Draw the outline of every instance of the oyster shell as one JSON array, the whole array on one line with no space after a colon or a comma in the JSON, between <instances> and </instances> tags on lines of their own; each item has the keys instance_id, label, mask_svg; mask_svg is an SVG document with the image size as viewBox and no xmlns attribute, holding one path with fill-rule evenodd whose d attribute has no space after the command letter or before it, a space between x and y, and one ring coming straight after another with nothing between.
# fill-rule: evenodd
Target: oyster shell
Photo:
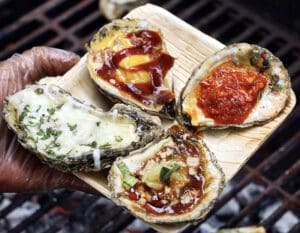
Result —
<instances>
[{"instance_id":1,"label":"oyster shell","mask_svg":"<svg viewBox=\"0 0 300 233\"><path fill-rule=\"evenodd\" d=\"M204 61L194 72L186 85L182 91L178 105L178 121L187 127L201 129L210 127L215 128L224 128L232 126L237 127L246 127L263 123L277 116L285 106L290 92L290 79L287 71L280 60L269 51L256 45L241 43L231 45L221 50Z\"/></svg>"},{"instance_id":2,"label":"oyster shell","mask_svg":"<svg viewBox=\"0 0 300 233\"><path fill-rule=\"evenodd\" d=\"M125 20L116 20L102 27L87 46L88 52L88 67L91 77L100 88L100 91L105 93L113 102L122 102L128 104L137 106L146 111L152 114L159 115L166 118L174 118L175 112L174 108L175 102L175 96L173 92L173 85L171 69L175 59L167 53L160 30L151 27L147 21L134 19L134 20L127 19Z\"/></svg>"},{"instance_id":3,"label":"oyster shell","mask_svg":"<svg viewBox=\"0 0 300 233\"><path fill-rule=\"evenodd\" d=\"M224 175L213 155L202 141L195 136L190 134L182 127L175 125L168 130L168 132L158 143L154 143L138 151L132 152L129 156L117 159L112 166L108 178L110 188L112 192L112 197L115 202L131 211L134 215L152 223L175 223L193 221L202 219L210 210L224 185Z\"/></svg>"},{"instance_id":4,"label":"oyster shell","mask_svg":"<svg viewBox=\"0 0 300 233\"><path fill-rule=\"evenodd\" d=\"M99 6L101 11L107 19L111 20L119 18L125 13L137 7L146 3L148 1L144 0L100 0L99 2Z\"/></svg>"},{"instance_id":5,"label":"oyster shell","mask_svg":"<svg viewBox=\"0 0 300 233\"><path fill-rule=\"evenodd\" d=\"M162 133L160 119L157 117L150 116L133 107L120 104L115 105L109 112L103 112L102 110L81 102L75 99L67 92L55 85L31 85L11 96L5 98L4 117L11 129L17 134L19 142L26 148L36 153L41 160L51 166L63 171L95 171L110 166L115 157L127 155L129 151L135 150L160 137Z\"/></svg>"}]
</instances>

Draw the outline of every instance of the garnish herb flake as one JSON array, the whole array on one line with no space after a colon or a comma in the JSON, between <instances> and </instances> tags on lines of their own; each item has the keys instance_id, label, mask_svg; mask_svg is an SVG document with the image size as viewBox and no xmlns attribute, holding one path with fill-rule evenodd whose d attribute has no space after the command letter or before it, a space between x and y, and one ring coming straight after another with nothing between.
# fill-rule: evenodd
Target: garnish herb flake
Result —
<instances>
[{"instance_id":1,"label":"garnish herb flake","mask_svg":"<svg viewBox=\"0 0 300 233\"><path fill-rule=\"evenodd\" d=\"M56 107L57 110L60 110L64 104L64 103L61 104Z\"/></svg>"},{"instance_id":2,"label":"garnish herb flake","mask_svg":"<svg viewBox=\"0 0 300 233\"><path fill-rule=\"evenodd\" d=\"M22 122L25 118L26 117L28 112L29 112L29 108L28 110L29 106L30 105L26 105L23 110L19 117L19 122Z\"/></svg>"},{"instance_id":3,"label":"garnish herb flake","mask_svg":"<svg viewBox=\"0 0 300 233\"><path fill-rule=\"evenodd\" d=\"M110 143L106 143L104 144L99 146L99 149L111 149L112 147Z\"/></svg>"},{"instance_id":4,"label":"garnish herb flake","mask_svg":"<svg viewBox=\"0 0 300 233\"><path fill-rule=\"evenodd\" d=\"M179 165L175 163L172 167L171 169L167 168L168 167L163 167L161 168L160 177L160 181L163 182L168 183L170 179L171 174L179 170L180 169L180 165Z\"/></svg>"},{"instance_id":5,"label":"garnish herb flake","mask_svg":"<svg viewBox=\"0 0 300 233\"><path fill-rule=\"evenodd\" d=\"M53 108L48 108L47 111L50 115L53 115L55 113L55 109Z\"/></svg>"},{"instance_id":6,"label":"garnish herb flake","mask_svg":"<svg viewBox=\"0 0 300 233\"><path fill-rule=\"evenodd\" d=\"M138 181L138 179L134 176L131 175L129 170L127 166L124 162L122 162L117 165L117 166L121 172L123 176L124 180L123 178L123 182L122 184L125 189L130 189L130 188L135 186L135 185Z\"/></svg>"},{"instance_id":7,"label":"garnish herb flake","mask_svg":"<svg viewBox=\"0 0 300 233\"><path fill-rule=\"evenodd\" d=\"M124 139L120 136L115 136L115 140L116 142L120 142Z\"/></svg>"},{"instance_id":8,"label":"garnish herb flake","mask_svg":"<svg viewBox=\"0 0 300 233\"><path fill-rule=\"evenodd\" d=\"M76 129L77 128L77 124L72 125L68 123L67 124L68 128L69 126L70 131L72 131Z\"/></svg>"}]
</instances>

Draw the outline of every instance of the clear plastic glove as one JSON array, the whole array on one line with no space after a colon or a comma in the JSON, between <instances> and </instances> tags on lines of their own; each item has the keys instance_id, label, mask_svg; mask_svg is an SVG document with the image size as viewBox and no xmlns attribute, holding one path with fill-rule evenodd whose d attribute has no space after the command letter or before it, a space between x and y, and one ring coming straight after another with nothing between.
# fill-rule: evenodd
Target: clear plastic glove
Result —
<instances>
[{"instance_id":1,"label":"clear plastic glove","mask_svg":"<svg viewBox=\"0 0 300 233\"><path fill-rule=\"evenodd\" d=\"M72 174L64 173L58 171L50 168L46 165L41 163L37 157L22 147L17 141L16 135L12 131L8 130L7 125L2 116L3 105L3 101L5 97L12 94L25 87L26 85L34 82L45 76L60 75L64 73L74 65L80 58L76 55L67 51L46 47L35 47L21 54L17 54L6 60L0 63L0 192L46 191L58 188L64 188L83 191L93 193L98 193L93 188L80 180Z\"/></svg>"}]
</instances>

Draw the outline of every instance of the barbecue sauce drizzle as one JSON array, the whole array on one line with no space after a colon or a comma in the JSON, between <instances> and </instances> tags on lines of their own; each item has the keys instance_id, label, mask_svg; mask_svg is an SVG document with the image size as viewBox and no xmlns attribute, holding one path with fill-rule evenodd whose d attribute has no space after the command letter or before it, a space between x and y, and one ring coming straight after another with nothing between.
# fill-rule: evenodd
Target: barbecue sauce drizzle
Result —
<instances>
[{"instance_id":1,"label":"barbecue sauce drizzle","mask_svg":"<svg viewBox=\"0 0 300 233\"><path fill-rule=\"evenodd\" d=\"M181 214L186 212L190 210L195 206L200 203L203 197L205 184L206 182L204 176L201 174L206 167L203 160L201 162L198 171L196 175L189 175L190 180L180 191L179 199L183 194L192 190L196 191L196 195L192 201L188 203L184 204L180 202L174 205L163 204L162 199L164 195L163 191L157 191L152 189L148 187L142 182L138 183L133 187L125 192L128 198L134 201L138 201L140 199L141 195L138 190L141 188L151 195L152 199L143 206L147 213L158 215L163 215L168 214L172 215ZM198 139L191 137L187 137L186 131L177 125L173 125L169 130L169 133L172 137L177 146L178 151L177 152L183 161L185 161L187 156L199 157L200 154L200 161L202 151L192 142ZM135 176L140 180L142 180L137 173ZM171 187L171 189L175 189L178 187Z\"/></svg>"},{"instance_id":2,"label":"barbecue sauce drizzle","mask_svg":"<svg viewBox=\"0 0 300 233\"><path fill-rule=\"evenodd\" d=\"M139 31L128 33L124 38L128 38L133 46L128 48L123 49L118 52L113 53L100 68L96 69L96 72L98 76L107 81L120 90L129 94L137 100L149 106L164 105L172 102L175 98L174 94L163 86L163 81L167 73L174 63L174 58L168 54L162 52L162 39L157 32L149 30L139 30ZM139 83L125 83L118 80L116 71L121 68L125 71L134 73L141 71L145 71L149 73L151 78L151 82ZM148 55L151 59L149 62L142 64L130 67L126 69L119 66L120 62L127 57L132 55Z\"/></svg>"}]
</instances>

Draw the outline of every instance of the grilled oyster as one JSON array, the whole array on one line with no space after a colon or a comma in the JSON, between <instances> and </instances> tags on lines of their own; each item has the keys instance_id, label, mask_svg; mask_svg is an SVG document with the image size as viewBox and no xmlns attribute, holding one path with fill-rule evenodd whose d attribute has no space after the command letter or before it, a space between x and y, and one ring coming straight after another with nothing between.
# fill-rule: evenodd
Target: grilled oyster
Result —
<instances>
[{"instance_id":1,"label":"grilled oyster","mask_svg":"<svg viewBox=\"0 0 300 233\"><path fill-rule=\"evenodd\" d=\"M230 126L239 127L246 127L263 123L277 116L284 107L290 92L290 78L286 70L280 60L269 51L258 46L244 43L230 45L208 58L196 69L183 90L178 105L178 119L180 123L188 127L203 128L209 127L218 128L225 128Z\"/></svg>"},{"instance_id":2,"label":"grilled oyster","mask_svg":"<svg viewBox=\"0 0 300 233\"><path fill-rule=\"evenodd\" d=\"M183 128L178 125L174 125L168 131L164 138L157 143L154 143L139 151L132 152L129 156L117 159L112 165L108 179L113 194L112 196L116 203L129 209L132 213L148 222L155 223L174 223L192 221L198 220L204 217L212 207L224 184L224 175L212 154L200 139L190 134Z\"/></svg>"},{"instance_id":3,"label":"grilled oyster","mask_svg":"<svg viewBox=\"0 0 300 233\"><path fill-rule=\"evenodd\" d=\"M53 85L31 85L13 95L6 98L4 109L4 117L10 127L18 136L19 141L24 147L36 153L40 159L51 166L63 171L77 171L81 170L85 171L98 170L109 166L117 156L124 156L130 151L145 145L151 141L159 137L162 133L160 121L158 117L150 116L133 107L127 106L120 104L116 105L108 112L104 112L94 107L81 102L75 99L69 94L57 86Z\"/></svg>"},{"instance_id":4,"label":"grilled oyster","mask_svg":"<svg viewBox=\"0 0 300 233\"><path fill-rule=\"evenodd\" d=\"M153 114L168 118L173 118L175 114L174 108L175 102L175 96L173 92L173 88L172 75L170 70L174 62L174 58L168 54L163 42L161 32L157 29L151 27L147 21L141 20L116 20L102 27L87 46L88 52L88 67L91 77L105 94L113 100L140 107L140 108Z\"/></svg>"},{"instance_id":5,"label":"grilled oyster","mask_svg":"<svg viewBox=\"0 0 300 233\"><path fill-rule=\"evenodd\" d=\"M99 7L104 16L108 19L111 20L119 18L125 13L137 7L146 3L148 1L144 0L99 0Z\"/></svg>"}]
</instances>

